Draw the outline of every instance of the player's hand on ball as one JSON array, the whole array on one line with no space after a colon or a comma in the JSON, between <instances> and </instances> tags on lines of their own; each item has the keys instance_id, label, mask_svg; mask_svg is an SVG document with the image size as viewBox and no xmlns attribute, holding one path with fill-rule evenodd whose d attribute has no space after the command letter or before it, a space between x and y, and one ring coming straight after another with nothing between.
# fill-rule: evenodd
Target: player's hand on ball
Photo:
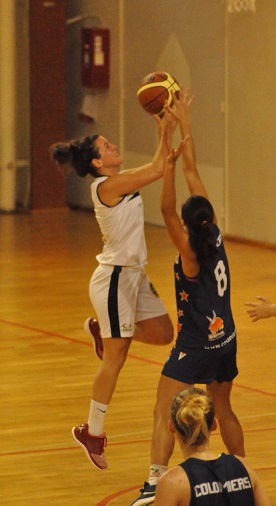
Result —
<instances>
[{"instance_id":1,"label":"player's hand on ball","mask_svg":"<svg viewBox=\"0 0 276 506\"><path fill-rule=\"evenodd\" d=\"M185 125L190 124L190 116L191 106L196 96L190 94L190 90L188 87L185 94L181 85L179 94L174 94L172 102L171 110L171 114L175 116L175 117L179 122L181 127Z\"/></svg>"}]
</instances>

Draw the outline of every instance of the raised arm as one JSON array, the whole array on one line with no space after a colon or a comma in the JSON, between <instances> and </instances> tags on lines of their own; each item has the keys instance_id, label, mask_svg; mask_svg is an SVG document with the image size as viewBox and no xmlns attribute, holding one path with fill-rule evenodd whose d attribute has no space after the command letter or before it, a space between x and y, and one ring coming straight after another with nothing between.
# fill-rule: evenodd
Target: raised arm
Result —
<instances>
[{"instance_id":1,"label":"raised arm","mask_svg":"<svg viewBox=\"0 0 276 506\"><path fill-rule=\"evenodd\" d=\"M161 211L170 236L178 249L179 249L179 236L182 236L183 232L183 226L180 218L176 210L176 198L175 175L176 162L182 151L184 144L187 140L186 138L183 142L183 139L177 149L172 149L172 150L166 161L161 194Z\"/></svg>"},{"instance_id":2,"label":"raised arm","mask_svg":"<svg viewBox=\"0 0 276 506\"><path fill-rule=\"evenodd\" d=\"M184 147L182 155L183 161L183 172L191 195L200 195L206 197L208 200L208 195L205 187L201 179L197 169L195 149L191 127L191 107L195 98L193 94L191 97L189 88L185 93L181 90L178 97L175 94L174 98L172 112L178 120L182 139L189 138Z\"/></svg>"},{"instance_id":3,"label":"raised arm","mask_svg":"<svg viewBox=\"0 0 276 506\"><path fill-rule=\"evenodd\" d=\"M188 140L187 136L180 144L177 149L172 150L172 151L166 162L161 195L161 209L166 227L173 242L180 254L182 259L182 264L183 270L187 276L194 277L198 272L198 265L195 254L192 250L190 244L188 231L186 226L184 226L176 210L176 199L175 176L175 167L177 159L185 148L185 144Z\"/></svg>"},{"instance_id":4,"label":"raised arm","mask_svg":"<svg viewBox=\"0 0 276 506\"><path fill-rule=\"evenodd\" d=\"M175 130L176 120L171 116L170 112L166 112L163 118L158 120L159 142L154 156L151 162L142 166L122 171L119 173L107 179L100 186L99 191L102 200L109 205L114 205L126 194L136 190L162 177L164 173L165 162L171 148L173 132Z\"/></svg>"}]
</instances>

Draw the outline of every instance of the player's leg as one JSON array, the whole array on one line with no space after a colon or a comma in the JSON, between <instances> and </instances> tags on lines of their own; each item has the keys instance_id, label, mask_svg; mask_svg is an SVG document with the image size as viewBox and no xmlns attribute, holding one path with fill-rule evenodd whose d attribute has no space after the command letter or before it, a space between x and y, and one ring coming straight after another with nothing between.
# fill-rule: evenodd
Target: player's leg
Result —
<instances>
[{"instance_id":1,"label":"player's leg","mask_svg":"<svg viewBox=\"0 0 276 506\"><path fill-rule=\"evenodd\" d=\"M156 486L159 478L167 471L167 467L174 448L174 436L169 429L169 423L172 401L175 395L182 390L192 386L161 375L158 387L156 404L154 410L154 424L152 437L151 456L151 462L148 479L145 481L144 486L140 491L140 495L132 502L131 506L140 506L153 503L154 502Z\"/></svg>"},{"instance_id":2,"label":"player's leg","mask_svg":"<svg viewBox=\"0 0 276 506\"><path fill-rule=\"evenodd\" d=\"M232 381L227 382L227 381L221 383L214 381L209 385L207 385L207 390L213 400L215 408L215 412L220 428L221 435L229 453L238 455L243 457L245 456L243 432L239 421L232 409L230 397L232 386Z\"/></svg>"},{"instance_id":3,"label":"player's leg","mask_svg":"<svg viewBox=\"0 0 276 506\"><path fill-rule=\"evenodd\" d=\"M124 364L134 331L134 312L131 306L122 302L120 296L120 276L123 268L110 266L99 266L93 274L90 284L90 295L91 301L99 317L101 327L103 346L104 350L102 362L94 378L92 394L88 419L88 423L73 428L73 436L83 448L91 462L101 469L105 469L107 465L104 454L104 447L106 440L103 429L106 412L114 391L120 371ZM131 328L124 324L120 327L119 322L132 322ZM128 276L122 275L123 281Z\"/></svg>"},{"instance_id":4,"label":"player's leg","mask_svg":"<svg viewBox=\"0 0 276 506\"><path fill-rule=\"evenodd\" d=\"M131 341L129 338L105 338L105 350L103 359L97 372L94 379L88 422L72 429L72 433L74 438L82 447L90 461L99 469L107 469L107 464L104 452L107 440L103 428L106 412L114 391L120 371L124 364Z\"/></svg>"},{"instance_id":5,"label":"player's leg","mask_svg":"<svg viewBox=\"0 0 276 506\"><path fill-rule=\"evenodd\" d=\"M161 345L165 345L172 342L174 334L173 324L161 299L144 271L142 271L140 276L136 312L136 325L133 339L139 341L150 344Z\"/></svg>"},{"instance_id":6,"label":"player's leg","mask_svg":"<svg viewBox=\"0 0 276 506\"><path fill-rule=\"evenodd\" d=\"M171 343L173 339L174 333L173 325L164 305L143 269L122 268L118 273L112 266L99 266L95 271L90 282L90 297L92 303L100 321L100 328L96 319L88 318L85 323L85 329L92 338L95 351L100 359L102 359L105 340L102 340L102 336L111 335L111 318L115 319L114 316L118 312L117 325L112 323L113 328L117 326L117 336L131 337L135 340L145 343L159 345L165 345ZM113 308L109 315L104 309L106 307ZM111 294L115 297L115 303L110 294Z\"/></svg>"},{"instance_id":7,"label":"player's leg","mask_svg":"<svg viewBox=\"0 0 276 506\"><path fill-rule=\"evenodd\" d=\"M175 380L165 376L161 375L158 386L156 403L154 409L154 424L152 436L151 458L151 462L165 466L167 466L174 448L174 436L170 431L168 422L170 418L171 408L172 402L175 395L184 389L191 387L192 386Z\"/></svg>"},{"instance_id":8,"label":"player's leg","mask_svg":"<svg viewBox=\"0 0 276 506\"><path fill-rule=\"evenodd\" d=\"M99 265L94 272L91 278L89 288L89 293L91 302L97 314L97 319L90 317L84 322L84 329L91 338L95 353L102 361L104 352L105 338L114 337L132 338L135 331L134 318L136 303L136 294L138 290L135 291L135 279L134 282L134 288L131 286L132 294L129 290L129 299L125 297L125 292L127 288L128 279L127 270L117 266L105 265ZM129 314L131 314L132 328L130 328L126 334L124 328L125 322L129 322Z\"/></svg>"},{"instance_id":9,"label":"player's leg","mask_svg":"<svg viewBox=\"0 0 276 506\"><path fill-rule=\"evenodd\" d=\"M146 320L143 320L136 323L133 339L147 344L162 345L166 345L171 343L173 339L174 333L173 325L170 318L168 314L164 314L159 316L155 316Z\"/></svg>"},{"instance_id":10,"label":"player's leg","mask_svg":"<svg viewBox=\"0 0 276 506\"><path fill-rule=\"evenodd\" d=\"M92 397L95 401L106 404L110 402L116 386L117 381L120 371L124 365L131 342L131 338L104 338L104 355L103 360L98 369L94 378L92 393Z\"/></svg>"}]
</instances>

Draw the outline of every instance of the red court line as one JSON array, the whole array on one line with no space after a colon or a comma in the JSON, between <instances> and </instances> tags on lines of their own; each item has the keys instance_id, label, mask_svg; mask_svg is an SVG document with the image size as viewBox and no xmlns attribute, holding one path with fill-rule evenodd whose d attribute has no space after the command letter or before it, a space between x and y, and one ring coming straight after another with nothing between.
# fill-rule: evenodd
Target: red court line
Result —
<instances>
[{"instance_id":1,"label":"red court line","mask_svg":"<svg viewBox=\"0 0 276 506\"><path fill-rule=\"evenodd\" d=\"M25 450L6 452L0 452L0 458L4 456L22 455L29 454L31 454L53 452L65 451L78 450L80 449L79 446L75 446L71 447L49 448L39 449L35 449ZM140 440L126 441L116 442L112 443L112 442L108 443L108 447L115 446L125 445L146 443L150 443L152 439L146 439L144 440Z\"/></svg>"},{"instance_id":2,"label":"red court line","mask_svg":"<svg viewBox=\"0 0 276 506\"><path fill-rule=\"evenodd\" d=\"M141 357L130 354L128 354L128 357L133 359L141 361L147 363L160 366L163 367L164 363L158 362L150 359L144 358L146 357Z\"/></svg>"},{"instance_id":3,"label":"red court line","mask_svg":"<svg viewBox=\"0 0 276 506\"><path fill-rule=\"evenodd\" d=\"M0 319L0 323L8 324L9 325L20 328L30 330L30 331L42 334L46 336L59 338L63 340L70 341L77 344L82 344L86 346L92 346L92 344L88 342L77 339L64 336L53 332L47 331L34 327L28 325L20 324L6 320Z\"/></svg>"},{"instance_id":4,"label":"red court line","mask_svg":"<svg viewBox=\"0 0 276 506\"><path fill-rule=\"evenodd\" d=\"M96 506L106 506L111 501L116 498L128 492L135 490L139 490L141 488L141 484L138 485L134 486L133 486L129 488L119 491L105 498L96 504Z\"/></svg>"},{"instance_id":5,"label":"red court line","mask_svg":"<svg viewBox=\"0 0 276 506\"><path fill-rule=\"evenodd\" d=\"M109 504L112 500L124 495L129 492L136 490L138 491L141 487L141 483L140 485L133 486L116 492L106 497L96 504L96 506L105 506ZM37 450L33 450L17 452L4 453L0 454L0 456L15 455L35 453L42 453L52 451L75 450L79 450L79 447L68 447L66 448L57 448L50 450L51 449ZM136 443L141 444L141 442L150 442L150 440L139 440L135 441L131 441L126 443L125 442L117 443L112 443L108 446L123 444L131 444ZM271 466L269 467L263 467L255 468L256 471L272 471L276 469L276 466ZM270 430L276 430L276 429L267 429ZM219 435L219 433L215 433L217 434L212 435Z\"/></svg>"},{"instance_id":6,"label":"red court line","mask_svg":"<svg viewBox=\"0 0 276 506\"><path fill-rule=\"evenodd\" d=\"M0 458L7 456L23 455L44 453L77 450L81 449L77 446L69 446L69 447L51 448L22 450L18 451L4 452L0 452ZM127 441L109 442L107 447L118 446L123 446L135 444L151 443L151 439L138 439L134 440ZM242 431L245 433L258 432L262 432L275 431L276 427L269 428L253 429L249 429ZM216 436L220 436L220 432L212 432L212 438Z\"/></svg>"},{"instance_id":7,"label":"red court line","mask_svg":"<svg viewBox=\"0 0 276 506\"><path fill-rule=\"evenodd\" d=\"M2 319L0 319L0 323L2 323L17 327L22 328L38 333L51 337L55 337L77 344L82 344L91 348L92 344L90 342L79 339L72 338L59 334L53 332L47 331L34 327L22 324L17 323ZM266 391L252 387L238 384L236 382L232 385L235 387L244 389L250 391L254 393L259 393L267 396L276 397L276 393ZM163 367L163 363L142 357L136 356L137 355L128 354L128 357L137 360L147 363L157 365Z\"/></svg>"},{"instance_id":8,"label":"red court line","mask_svg":"<svg viewBox=\"0 0 276 506\"><path fill-rule=\"evenodd\" d=\"M82 344L87 346L91 346L91 343L77 339L71 338L55 333L47 331L30 326L16 323L1 319L0 322L6 324L36 332L46 336L55 337L78 344ZM0 453L0 457L7 456L12 456L16 455L40 453L60 451L76 450L80 448L77 447L69 447L65 448L60 448L42 449L14 452ZM96 506L106 506L114 499L134 490L139 490L142 484L134 486L116 492L105 498L96 504ZM241 385L235 383L234 386L256 393L276 397L276 394L268 392L258 389ZM162 363L130 354L127 357L137 360L155 365L162 366ZM109 446L132 444L150 443L151 440L139 440L134 441L109 443ZM243 432L264 432L268 430L276 430L276 428L270 428L264 429L250 429ZM257 471L270 471L276 469L276 465L271 467L256 468ZM220 434L218 433L214 433L213 436Z\"/></svg>"},{"instance_id":9,"label":"red court line","mask_svg":"<svg viewBox=\"0 0 276 506\"><path fill-rule=\"evenodd\" d=\"M140 487L141 489L141 484L134 486L116 492L106 497L96 504L96 506L105 506L109 504L112 500L117 498L131 491L135 490L139 491ZM267 471L276 470L276 465L275 467L255 468L253 468L257 471Z\"/></svg>"},{"instance_id":10,"label":"red court line","mask_svg":"<svg viewBox=\"0 0 276 506\"><path fill-rule=\"evenodd\" d=\"M275 427L271 427L273 428L267 428L251 429L243 430L244 433L258 432L275 431L276 429Z\"/></svg>"},{"instance_id":11,"label":"red court line","mask_svg":"<svg viewBox=\"0 0 276 506\"><path fill-rule=\"evenodd\" d=\"M80 449L76 446L72 447L62 448L42 449L32 450L15 452L5 453L0 453L0 457L3 456L11 456L23 454L43 453L48 452L75 450L79 450ZM116 492L104 498L95 505L98 506L105 506L109 504L112 500L124 495L129 492L136 490L138 491L141 487L141 483L140 485L133 486ZM109 446L132 444L150 443L151 440L134 440L136 441L120 442L110 443ZM272 471L276 469L276 466L271 466L269 467L263 467L255 468L256 471ZM269 430L276 430L276 428L270 428L266 429L260 429L264 431ZM255 432L258 430L256 429L244 431L247 432ZM215 436L219 436L221 433L217 432L212 435Z\"/></svg>"},{"instance_id":12,"label":"red court line","mask_svg":"<svg viewBox=\"0 0 276 506\"><path fill-rule=\"evenodd\" d=\"M140 487L141 489L141 484L139 484L139 485L118 491L105 498L96 504L96 506L105 506L109 504L112 500L129 492L133 490L135 490L139 491ZM254 469L258 471L267 470L272 470L276 469L276 467L271 467L273 468L256 468Z\"/></svg>"},{"instance_id":13,"label":"red court line","mask_svg":"<svg viewBox=\"0 0 276 506\"><path fill-rule=\"evenodd\" d=\"M263 390L252 387L242 385L238 384L235 381L234 385L235 387L245 389L252 392L257 393L258 393L273 397L276 397L276 393L264 391Z\"/></svg>"}]
</instances>

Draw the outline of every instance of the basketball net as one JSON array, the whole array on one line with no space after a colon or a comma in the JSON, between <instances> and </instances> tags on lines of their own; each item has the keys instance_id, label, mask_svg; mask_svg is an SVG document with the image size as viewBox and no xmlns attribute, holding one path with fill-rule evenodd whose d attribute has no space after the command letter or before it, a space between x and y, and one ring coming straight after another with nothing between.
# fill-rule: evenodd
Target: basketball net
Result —
<instances>
[{"instance_id":1,"label":"basketball net","mask_svg":"<svg viewBox=\"0 0 276 506\"><path fill-rule=\"evenodd\" d=\"M251 11L255 13L256 11L256 6L255 4L256 0L227 0L227 11L230 13L239 12L243 10L246 11Z\"/></svg>"}]
</instances>

